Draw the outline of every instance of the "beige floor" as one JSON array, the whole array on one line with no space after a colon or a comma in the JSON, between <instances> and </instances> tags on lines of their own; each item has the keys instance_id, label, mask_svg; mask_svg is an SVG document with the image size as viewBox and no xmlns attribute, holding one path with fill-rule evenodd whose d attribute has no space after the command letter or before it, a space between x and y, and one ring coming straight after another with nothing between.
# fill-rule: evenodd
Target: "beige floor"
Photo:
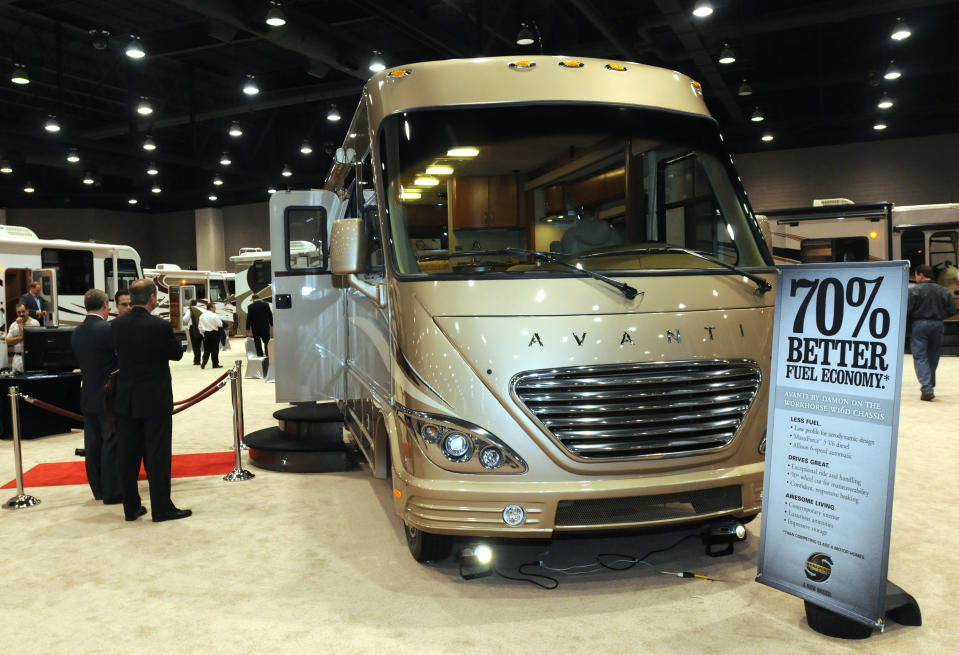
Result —
<instances>
[{"instance_id":1,"label":"beige floor","mask_svg":"<svg viewBox=\"0 0 959 655\"><path fill-rule=\"evenodd\" d=\"M715 560L704 556L697 540L650 559L662 569L699 571L722 579L718 583L667 577L647 568L558 577L561 585L552 592L496 577L463 581L453 561L426 567L410 559L387 486L361 470L339 475L280 474L244 465L257 474L253 481L229 484L218 477L174 479L173 502L194 511L192 518L169 523L123 522L120 509L94 503L85 485L27 489L43 501L37 508L0 514L0 540L5 554L0 565L0 642L4 653L30 654L135 653L600 653L936 653L950 650L958 637L950 579L959 566L954 538L959 536L953 509L959 448L954 432L959 401L959 358L943 360L935 403L920 403L910 358L906 357L889 577L918 598L926 624L920 628L895 626L860 643L822 637L807 628L800 600L754 582L759 522L750 525L750 539L730 557ZM676 538L675 534L651 537L585 538L511 547L497 553L505 573L522 561L542 559L555 569L588 562L596 552L638 554ZM229 390L225 390L174 418L174 453L228 451L232 440ZM70 460L83 435L75 433L24 441L24 468L43 462ZM258 380L244 380L246 430L273 425L273 386ZM186 361L174 365L175 397L191 395L221 371L201 370ZM11 441L0 441L0 478L14 477Z\"/></svg>"}]
</instances>

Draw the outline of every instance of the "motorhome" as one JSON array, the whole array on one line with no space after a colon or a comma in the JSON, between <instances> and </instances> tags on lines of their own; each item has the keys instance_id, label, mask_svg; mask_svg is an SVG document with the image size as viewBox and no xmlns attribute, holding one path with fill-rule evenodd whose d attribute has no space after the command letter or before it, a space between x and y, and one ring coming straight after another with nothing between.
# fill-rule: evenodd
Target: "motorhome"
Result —
<instances>
[{"instance_id":1,"label":"motorhome","mask_svg":"<svg viewBox=\"0 0 959 655\"><path fill-rule=\"evenodd\" d=\"M50 310L48 325L78 325L87 316L82 297L89 288L98 288L106 291L111 300L111 314L116 315L113 297L116 290L126 288L134 281L142 276L139 255L131 246L77 241L40 239L31 229L19 226L0 225L0 266L4 291L0 296L0 314L4 331L15 316L15 305L33 281L41 282L41 292Z\"/></svg>"},{"instance_id":2,"label":"motorhome","mask_svg":"<svg viewBox=\"0 0 959 655\"><path fill-rule=\"evenodd\" d=\"M183 332L182 316L193 299L204 302L212 302L216 304L215 313L233 329L235 322L234 288L235 275L224 271L203 271L183 269L174 264L162 263L153 268L143 270L144 276L153 280L157 287L158 305L153 313L171 322L175 332Z\"/></svg>"},{"instance_id":3,"label":"motorhome","mask_svg":"<svg viewBox=\"0 0 959 655\"><path fill-rule=\"evenodd\" d=\"M322 190L277 192L270 200L271 253L274 282L277 400L292 402L335 400L374 477L390 480L395 511L403 522L410 553L419 561L445 556L454 535L475 540L492 537L547 538L556 533L749 521L760 512L775 281L773 261L697 82L677 72L628 62L539 56L528 59L499 57L418 63L386 70L371 77ZM307 241L316 247L307 257L290 253L291 241Z\"/></svg>"}]
</instances>

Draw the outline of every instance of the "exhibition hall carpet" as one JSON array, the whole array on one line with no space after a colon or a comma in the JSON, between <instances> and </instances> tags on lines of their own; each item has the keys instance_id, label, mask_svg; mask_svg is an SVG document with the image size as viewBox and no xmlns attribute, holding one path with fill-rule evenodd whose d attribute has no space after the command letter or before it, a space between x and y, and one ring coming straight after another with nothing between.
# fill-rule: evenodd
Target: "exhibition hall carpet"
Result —
<instances>
[{"instance_id":1,"label":"exhibition hall carpet","mask_svg":"<svg viewBox=\"0 0 959 655\"><path fill-rule=\"evenodd\" d=\"M235 456L233 452L207 453L173 455L171 477L176 478L215 475L223 475L233 470L235 463ZM24 473L23 478L24 487L34 487L87 484L84 460L77 461L45 463L39 464ZM16 488L16 480L11 480L0 489ZM146 480L146 474L141 464L139 479Z\"/></svg>"}]
</instances>

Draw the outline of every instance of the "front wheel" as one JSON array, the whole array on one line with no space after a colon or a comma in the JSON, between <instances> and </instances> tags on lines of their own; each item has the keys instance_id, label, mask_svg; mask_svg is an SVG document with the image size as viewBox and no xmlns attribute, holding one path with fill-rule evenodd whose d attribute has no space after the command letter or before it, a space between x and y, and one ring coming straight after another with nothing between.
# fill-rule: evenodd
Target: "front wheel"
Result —
<instances>
[{"instance_id":1,"label":"front wheel","mask_svg":"<svg viewBox=\"0 0 959 655\"><path fill-rule=\"evenodd\" d=\"M452 541L449 535L439 535L425 532L408 524L404 524L407 544L413 559L418 562L432 561L445 559L450 553L452 545Z\"/></svg>"}]
</instances>

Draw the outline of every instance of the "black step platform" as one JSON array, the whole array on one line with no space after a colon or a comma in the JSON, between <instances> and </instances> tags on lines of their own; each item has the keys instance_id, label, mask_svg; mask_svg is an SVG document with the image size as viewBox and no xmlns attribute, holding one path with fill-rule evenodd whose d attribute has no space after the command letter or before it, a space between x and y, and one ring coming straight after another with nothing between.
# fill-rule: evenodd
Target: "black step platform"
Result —
<instances>
[{"instance_id":1,"label":"black step platform","mask_svg":"<svg viewBox=\"0 0 959 655\"><path fill-rule=\"evenodd\" d=\"M307 436L293 435L277 427L265 428L246 435L243 440L248 447L250 461L258 467L275 471L303 473L307 472L322 473L327 472L346 471L356 467L358 459L354 446L342 440L342 424L339 424L338 439L333 439L329 434L321 436Z\"/></svg>"},{"instance_id":2,"label":"black step platform","mask_svg":"<svg viewBox=\"0 0 959 655\"><path fill-rule=\"evenodd\" d=\"M289 434L300 437L313 437L341 441L343 422L343 417L334 402L296 405L276 411L273 415L278 421L279 428Z\"/></svg>"}]
</instances>

